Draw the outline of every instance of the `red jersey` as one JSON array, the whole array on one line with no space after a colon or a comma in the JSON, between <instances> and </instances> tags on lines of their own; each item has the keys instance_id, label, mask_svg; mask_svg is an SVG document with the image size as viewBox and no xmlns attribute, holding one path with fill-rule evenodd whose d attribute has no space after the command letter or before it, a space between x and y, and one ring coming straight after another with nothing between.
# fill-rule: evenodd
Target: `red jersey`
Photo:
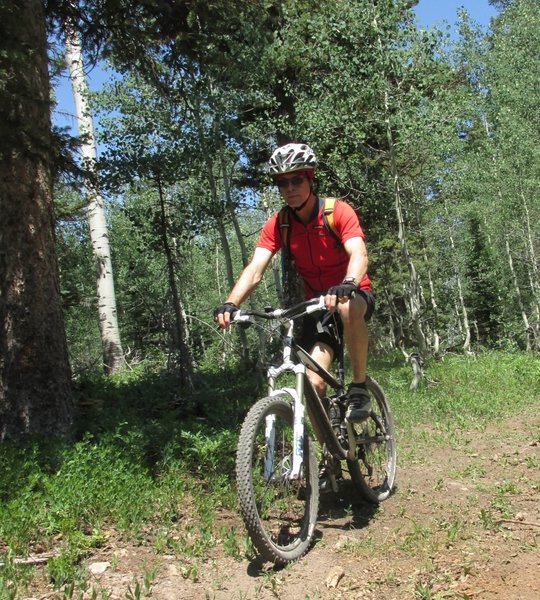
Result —
<instances>
[{"instance_id":1,"label":"red jersey","mask_svg":"<svg viewBox=\"0 0 540 600\"><path fill-rule=\"evenodd\" d=\"M291 210L289 239L291 252L298 272L304 282L306 299L325 293L331 286L341 283L347 273L349 257L343 246L346 241L355 237L365 237L357 216L352 207L345 202L339 200L335 203L333 212L335 228L341 240L341 245L324 224L323 215L324 202L319 201L319 211L307 224L302 223ZM257 242L257 247L268 249L274 254L283 247L278 221L278 213L275 213L265 224ZM360 283L359 288L371 291L371 282L367 273Z\"/></svg>"}]
</instances>

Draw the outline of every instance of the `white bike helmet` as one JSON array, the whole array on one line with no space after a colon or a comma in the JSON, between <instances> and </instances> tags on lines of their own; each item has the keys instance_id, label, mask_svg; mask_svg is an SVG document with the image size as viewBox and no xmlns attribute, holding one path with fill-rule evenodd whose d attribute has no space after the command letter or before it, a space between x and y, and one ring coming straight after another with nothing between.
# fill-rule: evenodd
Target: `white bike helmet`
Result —
<instances>
[{"instance_id":1,"label":"white bike helmet","mask_svg":"<svg viewBox=\"0 0 540 600\"><path fill-rule=\"evenodd\" d=\"M302 170L314 170L316 166L316 158L312 149L306 144L290 143L276 149L273 153L269 161L269 171L271 175L276 175L284 173L289 173Z\"/></svg>"}]
</instances>

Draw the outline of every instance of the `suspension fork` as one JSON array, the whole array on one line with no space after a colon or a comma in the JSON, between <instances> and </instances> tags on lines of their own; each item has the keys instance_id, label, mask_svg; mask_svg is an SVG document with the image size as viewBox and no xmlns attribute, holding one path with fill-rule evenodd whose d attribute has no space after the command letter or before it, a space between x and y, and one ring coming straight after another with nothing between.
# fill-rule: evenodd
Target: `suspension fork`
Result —
<instances>
[{"instance_id":1,"label":"suspension fork","mask_svg":"<svg viewBox=\"0 0 540 600\"><path fill-rule=\"evenodd\" d=\"M304 459L305 419L305 408L302 400L304 396L306 368L302 363L293 363L291 359L291 345L286 343L284 349L284 363L279 367L270 367L268 371L268 392L270 396L286 393L293 399L293 434L292 463L287 474L288 479L295 480L300 478ZM274 467L275 431L275 415L267 415L265 423L265 461L264 476L266 480L270 477ZM275 389L276 378L283 372L294 372L296 383L295 388L288 388Z\"/></svg>"}]
</instances>

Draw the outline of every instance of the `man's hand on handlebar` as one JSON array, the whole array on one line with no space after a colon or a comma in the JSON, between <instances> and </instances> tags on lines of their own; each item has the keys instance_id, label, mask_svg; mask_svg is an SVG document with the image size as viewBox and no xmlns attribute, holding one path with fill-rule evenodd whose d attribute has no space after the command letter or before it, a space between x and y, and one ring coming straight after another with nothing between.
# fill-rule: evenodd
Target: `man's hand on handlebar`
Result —
<instances>
[{"instance_id":1,"label":"man's hand on handlebar","mask_svg":"<svg viewBox=\"0 0 540 600\"><path fill-rule=\"evenodd\" d=\"M239 309L237 305L232 302L226 302L214 309L214 319L222 329L227 328L230 324L235 314Z\"/></svg>"},{"instance_id":2,"label":"man's hand on handlebar","mask_svg":"<svg viewBox=\"0 0 540 600\"><path fill-rule=\"evenodd\" d=\"M330 288L327 292L325 299L326 308L329 310L335 310L337 304L346 302L356 294L358 288L355 282L344 280L343 282Z\"/></svg>"}]
</instances>

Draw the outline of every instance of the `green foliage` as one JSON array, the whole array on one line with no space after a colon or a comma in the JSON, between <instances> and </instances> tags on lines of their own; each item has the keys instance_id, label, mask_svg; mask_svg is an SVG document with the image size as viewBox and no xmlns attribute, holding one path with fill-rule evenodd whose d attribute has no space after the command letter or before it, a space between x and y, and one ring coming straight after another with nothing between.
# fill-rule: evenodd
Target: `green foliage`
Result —
<instances>
[{"instance_id":1,"label":"green foliage","mask_svg":"<svg viewBox=\"0 0 540 600\"><path fill-rule=\"evenodd\" d=\"M539 326L538 238L534 226L540 216L537 195L539 157L536 130L537 96L527 91L535 88L538 9L531 0L508 3L486 34L462 10L458 41L450 40L442 31L417 29L409 3L387 2L367 5L357 0L328 3L268 2L262 11L247 2L237 14L195 4L187 12L173 2L176 21L156 38L151 8L140 8L142 46L124 44L111 36L108 58L119 74L93 99L103 143L102 184L121 193L110 205L111 236L122 338L134 361L149 359L172 366L179 344L171 280L177 281L178 294L187 315L187 342L196 363L205 369L225 364L241 351L236 334L226 348L213 329L211 310L225 297L252 250L265 214L253 211L266 184L261 168L275 142L293 139L309 140L320 158L317 181L323 194L342 195L360 209L370 255L370 273L377 293L378 310L374 320L381 351L402 343L408 349L418 345L416 327L423 328L431 353L438 338L443 348L458 347L469 337L472 347L524 349ZM72 362L76 373L99 366L100 356L91 290L94 284L85 236L69 232L74 224L63 224L62 275ZM254 298L259 305L276 303L270 273ZM131 16L121 23L104 9L114 29L132 31ZM413 292L418 295L419 315L415 326L410 308ZM398 242L398 225L402 227L407 249ZM410 270L414 268L417 278L412 291ZM197 38L183 36L197 26Z\"/></svg>"},{"instance_id":2,"label":"green foliage","mask_svg":"<svg viewBox=\"0 0 540 600\"><path fill-rule=\"evenodd\" d=\"M208 415L189 411L203 404L193 398L179 398L177 383L169 374L157 374L141 366L137 370L80 381L79 388L80 400L86 400L86 408L79 415L79 437L71 443L34 442L25 446L0 445L0 537L9 548L0 571L0 598L20 597L32 575L28 567L14 564L12 557L41 549L56 552L46 571L55 588L65 586L66 595L76 582L77 589L88 589L88 576L80 562L116 534L152 546L159 553L177 553L186 561L185 577L197 578L199 563L217 543L236 560L253 553L242 529L234 530L215 517L220 510L236 512L236 493L232 485L238 426L253 399L253 380L244 374L244 390L240 372L227 370L217 374L209 373L204 397ZM407 391L412 373L398 354L372 361L370 372L383 386L393 410L400 437L421 441L423 435L452 435L452 431L482 430L487 424L510 415L538 401L540 394L540 374L538 362L531 354L492 352L467 357L448 354L441 361L430 360L426 366L426 378L417 394ZM492 510L504 513L507 496L516 492L514 482L501 483ZM142 582L133 582L132 594L150 590L152 579L150 571ZM422 531L414 530L405 542L412 545L422 538ZM462 477L482 477L472 464ZM488 528L490 511L480 516Z\"/></svg>"},{"instance_id":3,"label":"green foliage","mask_svg":"<svg viewBox=\"0 0 540 600\"><path fill-rule=\"evenodd\" d=\"M29 566L15 564L14 559L14 554L12 550L8 548L7 552L0 556L0 600L15 600L23 595L27 585L30 583L32 576L32 570Z\"/></svg>"},{"instance_id":4,"label":"green foliage","mask_svg":"<svg viewBox=\"0 0 540 600\"><path fill-rule=\"evenodd\" d=\"M430 359L425 367L425 378L417 393L407 390L411 379L411 370L397 354L382 361L372 360L371 372L381 383L389 399L401 427L409 429L420 423L429 423L442 427L470 429L476 427L484 427L486 423L507 417L521 408L536 402L540 396L540 366L535 356L524 352L486 352L471 356L462 356L455 354L447 354L441 360Z\"/></svg>"},{"instance_id":5,"label":"green foliage","mask_svg":"<svg viewBox=\"0 0 540 600\"><path fill-rule=\"evenodd\" d=\"M221 376L219 386L209 374L205 399L206 416L197 406L203 403L180 393L176 378L166 373L160 375L142 366L109 377L97 376L79 381L78 439L72 442L37 442L24 446L0 445L0 464L3 474L0 484L0 537L13 553L23 555L37 548L56 551L48 566L49 578L56 588L77 580L83 588L86 576L79 562L93 550L106 543L111 530L125 536L144 539L153 531L150 541L163 551L174 551L193 557L203 556L224 535L233 555L242 552L243 542L235 546L226 532L219 533L214 522L217 506L232 510L236 502L231 484L238 424L251 399L248 394L239 402L239 377L229 390ZM11 565L23 586L24 569ZM9 576L5 568L0 574L6 587ZM254 390L246 377L246 389ZM233 403L228 399L237 396Z\"/></svg>"},{"instance_id":6,"label":"green foliage","mask_svg":"<svg viewBox=\"0 0 540 600\"><path fill-rule=\"evenodd\" d=\"M476 321L478 328L478 342L483 345L493 345L499 338L499 330L501 318L500 292L499 285L501 278L495 267L492 251L477 216L472 215L469 222L471 244L469 253L466 259L467 278L469 282L469 300L468 305L472 307L470 317Z\"/></svg>"},{"instance_id":7,"label":"green foliage","mask_svg":"<svg viewBox=\"0 0 540 600\"><path fill-rule=\"evenodd\" d=\"M372 372L385 387L400 428L412 436L420 423L438 432L482 426L538 400L540 375L536 357L516 351L427 357L426 375L417 394L408 391L412 371L390 348L415 346L409 314L411 264L418 273L421 326L445 348L458 347L471 332L473 347L518 349L526 346L525 320L538 338L539 284L538 277L539 167L538 52L540 16L535 0L506 1L487 35L462 14L459 40L451 43L440 31L418 31L404 2L345 1L310 3L303 1L219 2L126 3L85 4L84 37L94 50L100 43L120 75L93 104L110 117L101 119L101 141L105 148L101 183L110 193L108 209L121 331L130 369L103 379L95 297L95 273L79 194L57 189L57 240L64 311L76 387L78 418L73 441L0 445L0 537L9 549L0 573L0 597L15 598L29 575L11 556L41 548L60 550L48 567L54 585L86 579L79 566L82 558L105 542L110 531L148 541L160 552L176 552L190 559L185 576L198 578L198 561L219 538L234 557L251 552L248 544L226 528L216 531L215 509L236 507L231 481L236 434L243 415L260 388L260 372L240 361L237 331L219 335L211 317L253 248L265 214L258 210L260 188L266 185L262 167L276 141L308 140L320 157L318 176L321 193L345 196L362 210L379 307L372 324ZM182 387L174 360L178 345L171 283L175 281L186 313L189 346L195 361L194 391ZM271 273L267 274L254 297L258 306L277 302ZM246 333L255 360L268 357L254 329ZM398 225L406 231L409 265L397 238ZM143 596L151 586L134 582L131 597ZM504 510L504 496L494 510ZM490 512L480 517L490 526ZM1 67L0 87L7 71Z\"/></svg>"}]
</instances>

